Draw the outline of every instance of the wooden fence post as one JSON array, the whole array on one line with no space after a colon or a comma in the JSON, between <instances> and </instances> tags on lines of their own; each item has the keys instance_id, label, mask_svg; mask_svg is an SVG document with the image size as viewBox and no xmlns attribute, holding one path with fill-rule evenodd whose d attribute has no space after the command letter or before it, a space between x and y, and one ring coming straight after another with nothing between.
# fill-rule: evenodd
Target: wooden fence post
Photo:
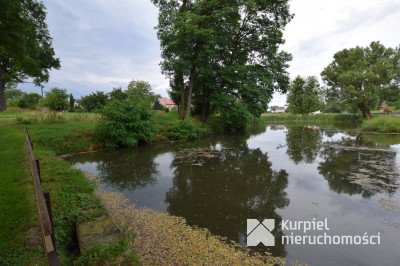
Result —
<instances>
[{"instance_id":1,"label":"wooden fence post","mask_svg":"<svg viewBox=\"0 0 400 266\"><path fill-rule=\"evenodd\" d=\"M39 178L40 184L42 182L41 178L41 174L40 169L39 159L35 159L36 166Z\"/></svg>"},{"instance_id":2,"label":"wooden fence post","mask_svg":"<svg viewBox=\"0 0 400 266\"><path fill-rule=\"evenodd\" d=\"M44 191L43 194L43 196L45 200L46 205L50 220L52 229L52 233L51 236L53 243L55 252L56 250L55 238L54 233L54 228L52 214L51 201L50 196L50 192L48 191Z\"/></svg>"}]
</instances>

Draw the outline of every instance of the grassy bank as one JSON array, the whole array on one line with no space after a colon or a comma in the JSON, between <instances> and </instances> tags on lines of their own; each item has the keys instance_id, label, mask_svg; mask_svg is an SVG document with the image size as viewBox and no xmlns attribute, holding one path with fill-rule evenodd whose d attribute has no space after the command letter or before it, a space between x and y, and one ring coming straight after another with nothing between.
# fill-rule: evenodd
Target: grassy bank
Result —
<instances>
[{"instance_id":1,"label":"grassy bank","mask_svg":"<svg viewBox=\"0 0 400 266\"><path fill-rule=\"evenodd\" d=\"M88 115L86 120L82 118L79 123L74 115L53 122L36 120L33 124L28 126L36 158L40 160L43 190L49 190L51 194L57 251L62 265L71 265L78 260L79 256L75 232L75 221L92 219L107 212L93 192L93 184L87 180L81 171L71 169L68 163L56 157L61 154L91 149L91 137L94 129L92 116ZM25 145L24 132L18 117L25 119L36 118L47 115L37 112L21 113L12 109L10 112L0 112L0 155L1 159L0 170L1 175L0 184L0 211L1 219L0 264L11 265L45 264L44 252L41 246L40 234L36 212L36 206Z\"/></svg>"},{"instance_id":2,"label":"grassy bank","mask_svg":"<svg viewBox=\"0 0 400 266\"><path fill-rule=\"evenodd\" d=\"M400 117L398 116L386 115L383 115L379 116L374 116L372 119L363 121L362 126L361 124L361 129L365 131L371 131L383 133L400 133Z\"/></svg>"},{"instance_id":3,"label":"grassy bank","mask_svg":"<svg viewBox=\"0 0 400 266\"><path fill-rule=\"evenodd\" d=\"M298 115L287 113L281 113L279 114L263 114L262 117L263 120L271 122L324 122L347 123L359 123L363 119L361 115L349 114L324 113L313 115Z\"/></svg>"},{"instance_id":4,"label":"grassy bank","mask_svg":"<svg viewBox=\"0 0 400 266\"><path fill-rule=\"evenodd\" d=\"M22 127L9 124L7 120L0 120L0 206L0 265L22 265L33 264L37 261L41 261L43 252L41 246L35 239L40 233L37 224L36 205L34 200L35 196L29 177L29 167L25 145L25 141Z\"/></svg>"}]
</instances>

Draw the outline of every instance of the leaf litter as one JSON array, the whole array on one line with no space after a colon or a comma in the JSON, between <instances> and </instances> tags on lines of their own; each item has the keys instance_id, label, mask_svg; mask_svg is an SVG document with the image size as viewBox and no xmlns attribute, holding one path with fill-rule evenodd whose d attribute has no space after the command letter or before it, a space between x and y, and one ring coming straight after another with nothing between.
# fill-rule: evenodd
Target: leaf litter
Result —
<instances>
[{"instance_id":1,"label":"leaf litter","mask_svg":"<svg viewBox=\"0 0 400 266\"><path fill-rule=\"evenodd\" d=\"M244 247L233 241L227 242L226 238L214 235L210 231L206 229L188 225L184 218L175 216L160 212L147 208L138 208L134 204L130 204L128 199L121 193L117 192L107 191L99 187L97 178L89 173L84 172L89 179L98 184L95 193L101 200L110 213L111 217L121 229L135 231L135 237L129 244L128 249L136 252L140 258L140 265L241 265L245 264L258 265L283 265L287 263L286 259L271 256L267 251L265 254L257 253L252 253L249 249ZM204 155L209 158L214 155L208 151L203 151L199 150L192 154L193 156Z\"/></svg>"}]
</instances>

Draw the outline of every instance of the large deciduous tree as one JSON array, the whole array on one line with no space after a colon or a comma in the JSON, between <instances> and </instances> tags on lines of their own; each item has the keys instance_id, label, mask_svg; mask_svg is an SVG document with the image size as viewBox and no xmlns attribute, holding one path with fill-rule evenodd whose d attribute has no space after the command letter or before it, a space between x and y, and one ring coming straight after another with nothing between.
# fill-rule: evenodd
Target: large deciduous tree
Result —
<instances>
[{"instance_id":1,"label":"large deciduous tree","mask_svg":"<svg viewBox=\"0 0 400 266\"><path fill-rule=\"evenodd\" d=\"M292 82L290 87L289 92L287 99L288 104L289 104L288 108L290 112L297 114L307 115L312 112L319 110L323 104L323 92L320 87L319 83L316 77L312 76L304 78L297 76Z\"/></svg>"},{"instance_id":2,"label":"large deciduous tree","mask_svg":"<svg viewBox=\"0 0 400 266\"><path fill-rule=\"evenodd\" d=\"M161 44L163 61L161 63L163 73L170 77L173 93L182 111L181 119L188 118L193 103L201 116L202 121L206 122L216 109L229 110L239 101L255 116L265 112L274 90L285 92L289 84L289 79L286 71L287 63L292 57L287 53L278 51L279 45L283 44L282 30L292 17L289 11L288 0L265 0L261 1L249 0L230 1L226 0L196 0L174 0L170 1L158 0L151 0L159 9L158 37Z\"/></svg>"},{"instance_id":3,"label":"large deciduous tree","mask_svg":"<svg viewBox=\"0 0 400 266\"><path fill-rule=\"evenodd\" d=\"M135 102L140 102L144 103L149 104L154 102L156 97L152 90L151 86L148 82L140 80L133 80L128 84L127 89L125 92L127 96Z\"/></svg>"},{"instance_id":4,"label":"large deciduous tree","mask_svg":"<svg viewBox=\"0 0 400 266\"><path fill-rule=\"evenodd\" d=\"M332 62L322 71L321 75L329 90L336 91L340 99L343 104L349 104L358 108L366 119L371 119L370 109L378 106L381 94L395 86L399 87L399 80L397 75L399 64L399 49L386 48L378 42L373 42L367 47L358 47L349 49L345 49L336 53Z\"/></svg>"},{"instance_id":5,"label":"large deciduous tree","mask_svg":"<svg viewBox=\"0 0 400 266\"><path fill-rule=\"evenodd\" d=\"M59 69L60 65L60 60L55 57L55 53L52 45L52 41L45 20L46 16L45 7L41 1L35 0L0 0L0 99L0 111L7 109L4 94L7 83L11 82L16 83L20 83L29 78L33 78L34 84L38 86L49 79L49 70L53 68Z\"/></svg>"}]
</instances>

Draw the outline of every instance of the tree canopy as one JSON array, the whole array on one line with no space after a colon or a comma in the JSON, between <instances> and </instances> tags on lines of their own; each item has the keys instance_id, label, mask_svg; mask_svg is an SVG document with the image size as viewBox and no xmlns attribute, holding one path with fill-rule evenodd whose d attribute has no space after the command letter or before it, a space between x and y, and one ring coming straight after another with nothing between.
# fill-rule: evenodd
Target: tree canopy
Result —
<instances>
[{"instance_id":1,"label":"tree canopy","mask_svg":"<svg viewBox=\"0 0 400 266\"><path fill-rule=\"evenodd\" d=\"M148 82L140 80L133 80L128 84L127 89L125 92L127 96L135 102L144 102L149 104L154 102L155 98L155 96L152 90L151 86Z\"/></svg>"},{"instance_id":2,"label":"tree canopy","mask_svg":"<svg viewBox=\"0 0 400 266\"><path fill-rule=\"evenodd\" d=\"M69 96L66 89L62 89L58 88L54 87L56 88L52 88L50 92L46 92L45 101L46 104L49 109L54 112L57 111L63 110L67 110L69 105L68 98Z\"/></svg>"},{"instance_id":3,"label":"tree canopy","mask_svg":"<svg viewBox=\"0 0 400 266\"><path fill-rule=\"evenodd\" d=\"M398 89L400 80L398 75L399 71L399 60L400 58L399 49L386 48L378 42L373 42L367 47L358 47L349 49L345 49L336 53L332 62L322 71L321 75L327 86L329 93L337 96L342 104L347 104L357 107L366 119L371 118L370 109L377 107L380 100L380 95L384 94L394 87Z\"/></svg>"},{"instance_id":4,"label":"tree canopy","mask_svg":"<svg viewBox=\"0 0 400 266\"><path fill-rule=\"evenodd\" d=\"M60 66L60 60L55 57L55 53L52 45L52 41L45 21L46 17L45 6L41 1L35 0L0 0L0 97L0 111L7 109L4 94L7 82L20 83L29 78L33 78L33 83L38 86L44 82L48 82L50 69L54 68L58 69Z\"/></svg>"},{"instance_id":5,"label":"tree canopy","mask_svg":"<svg viewBox=\"0 0 400 266\"><path fill-rule=\"evenodd\" d=\"M291 113L298 114L307 115L312 112L319 110L323 104L323 92L320 87L319 83L316 77L312 76L304 78L297 76L292 82L290 87L289 92L287 99L288 104L289 104L288 108Z\"/></svg>"},{"instance_id":6,"label":"tree canopy","mask_svg":"<svg viewBox=\"0 0 400 266\"><path fill-rule=\"evenodd\" d=\"M190 115L192 103L203 121L207 121L213 112L218 109L228 111L233 107L235 102L239 101L253 114L257 116L265 111L275 89L284 93L289 85L289 79L286 71L291 55L285 52L278 52L279 45L284 43L282 31L286 24L291 20L292 16L289 12L288 1L283 0L273 1L261 1L247 0L237 1L175 0L169 1L151 0L159 9L159 20L157 29L162 51L162 59L161 66L164 74L170 78L172 94L180 107L182 120Z\"/></svg>"},{"instance_id":7,"label":"tree canopy","mask_svg":"<svg viewBox=\"0 0 400 266\"><path fill-rule=\"evenodd\" d=\"M94 111L102 109L108 102L108 95L105 93L101 91L96 91L96 92L86 96L82 97L80 101L81 106L88 112L94 112Z\"/></svg>"}]
</instances>

